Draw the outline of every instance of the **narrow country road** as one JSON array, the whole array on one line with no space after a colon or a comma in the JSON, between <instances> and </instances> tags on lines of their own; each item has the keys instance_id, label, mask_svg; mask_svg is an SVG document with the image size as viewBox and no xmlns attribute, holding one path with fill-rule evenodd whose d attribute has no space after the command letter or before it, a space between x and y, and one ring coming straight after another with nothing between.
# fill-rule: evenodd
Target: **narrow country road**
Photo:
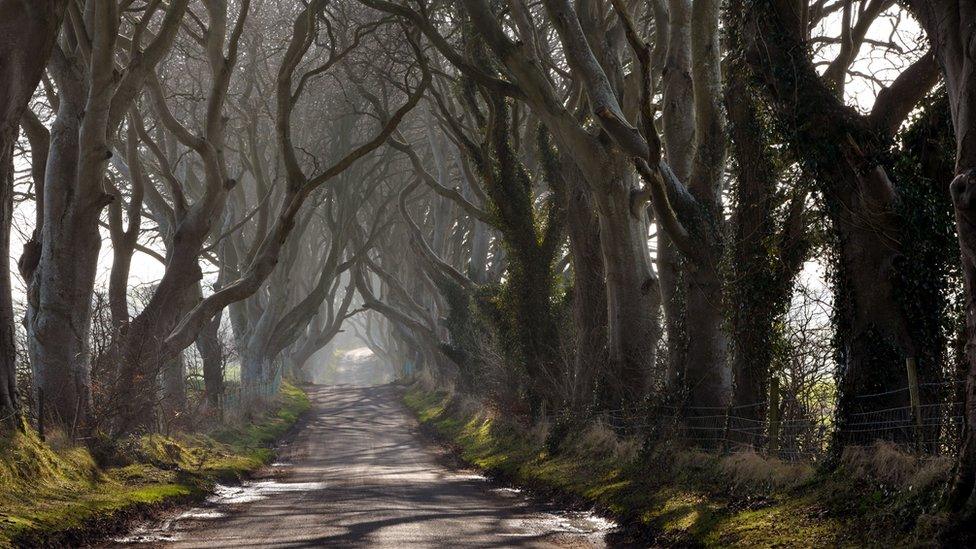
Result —
<instances>
[{"instance_id":1,"label":"narrow country road","mask_svg":"<svg viewBox=\"0 0 976 549\"><path fill-rule=\"evenodd\" d=\"M592 516L543 511L514 490L495 487L478 475L453 470L439 463L436 450L416 437L416 421L406 412L392 386L359 387L349 386L311 387L312 410L297 432L280 447L279 460L266 477L238 487L223 487L207 504L142 528L111 545L188 548L212 547L602 547L608 524Z\"/></svg>"}]
</instances>

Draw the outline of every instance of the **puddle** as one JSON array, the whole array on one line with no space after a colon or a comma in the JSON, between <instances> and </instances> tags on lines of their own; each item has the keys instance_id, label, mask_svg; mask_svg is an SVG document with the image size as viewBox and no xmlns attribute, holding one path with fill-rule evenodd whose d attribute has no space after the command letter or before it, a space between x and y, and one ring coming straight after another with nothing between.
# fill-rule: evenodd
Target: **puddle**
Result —
<instances>
[{"instance_id":1,"label":"puddle","mask_svg":"<svg viewBox=\"0 0 976 549\"><path fill-rule=\"evenodd\" d=\"M180 513L171 518L144 524L139 526L126 536L112 539L117 544L143 544L172 542L180 539L180 532L187 529L191 523L223 518L228 514L218 509L222 506L248 503L263 500L278 494L292 492L306 492L325 489L326 482L282 482L274 480L248 481L236 486L217 484L212 495L207 498L203 504Z\"/></svg>"},{"instance_id":2,"label":"puddle","mask_svg":"<svg viewBox=\"0 0 976 549\"><path fill-rule=\"evenodd\" d=\"M589 534L609 532L616 529L618 526L615 522L592 513L588 512L568 511L570 512L552 513L547 514L552 518L553 530L570 533Z\"/></svg>"},{"instance_id":3,"label":"puddle","mask_svg":"<svg viewBox=\"0 0 976 549\"><path fill-rule=\"evenodd\" d=\"M195 508L184 512L177 516L175 520L192 519L214 519L226 516L225 513L213 509Z\"/></svg>"},{"instance_id":4,"label":"puddle","mask_svg":"<svg viewBox=\"0 0 976 549\"><path fill-rule=\"evenodd\" d=\"M306 492L325 489L327 483L321 482L281 482L274 480L246 482L237 486L227 486L218 484L214 490L214 494L207 499L207 503L212 505L248 503L265 499L276 494L292 492Z\"/></svg>"},{"instance_id":5,"label":"puddle","mask_svg":"<svg viewBox=\"0 0 976 549\"><path fill-rule=\"evenodd\" d=\"M487 482L488 478L483 475L477 474L454 474L449 477L452 480L472 481L476 481Z\"/></svg>"},{"instance_id":6,"label":"puddle","mask_svg":"<svg viewBox=\"0 0 976 549\"><path fill-rule=\"evenodd\" d=\"M498 488L494 488L490 491L507 496L517 496L522 495L523 491L519 489L515 488L507 487L502 487Z\"/></svg>"},{"instance_id":7,"label":"puddle","mask_svg":"<svg viewBox=\"0 0 976 549\"><path fill-rule=\"evenodd\" d=\"M500 534L509 537L524 537L544 535L566 535L587 539L596 547L603 547L605 535L617 530L618 526L616 523L589 512L575 511L565 512L545 512L519 520L519 532Z\"/></svg>"}]
</instances>

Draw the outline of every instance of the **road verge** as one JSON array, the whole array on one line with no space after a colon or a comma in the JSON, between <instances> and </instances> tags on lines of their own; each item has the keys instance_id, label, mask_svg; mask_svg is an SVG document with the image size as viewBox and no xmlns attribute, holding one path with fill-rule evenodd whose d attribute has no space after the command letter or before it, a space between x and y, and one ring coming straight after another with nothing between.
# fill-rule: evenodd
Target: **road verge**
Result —
<instances>
[{"instance_id":1,"label":"road verge","mask_svg":"<svg viewBox=\"0 0 976 549\"><path fill-rule=\"evenodd\" d=\"M445 443L461 460L493 477L544 496L587 505L624 526L629 541L660 546L753 547L848 547L915 544L939 535L942 521L935 506L947 468L937 463L922 463L909 456L892 454L889 448L868 448L847 457L834 472L818 472L812 464L789 463L748 452L710 454L687 448L651 447L618 438L610 429L600 425L579 425L554 444L550 425L524 426L508 420L480 402L415 385L406 388L402 399L419 420L422 429ZM906 474L892 476L899 469Z\"/></svg>"},{"instance_id":2,"label":"road verge","mask_svg":"<svg viewBox=\"0 0 976 549\"><path fill-rule=\"evenodd\" d=\"M32 431L0 439L0 531L0 547L25 546L76 546L121 531L133 519L146 517L164 508L197 501L207 496L217 482L230 482L245 478L269 462L273 456L273 444L287 432L310 407L308 398L300 388L285 384L280 394L266 410L246 423L222 427L207 434L183 433L169 436L149 435L128 439L118 444L120 464L109 467L99 467L87 449L76 447L57 449L40 441Z\"/></svg>"}]
</instances>

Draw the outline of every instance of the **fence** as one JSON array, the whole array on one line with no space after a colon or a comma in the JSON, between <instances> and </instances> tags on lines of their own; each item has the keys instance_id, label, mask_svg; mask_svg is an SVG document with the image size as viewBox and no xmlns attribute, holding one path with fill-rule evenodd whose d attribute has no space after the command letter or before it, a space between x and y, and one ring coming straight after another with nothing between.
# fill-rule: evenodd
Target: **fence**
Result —
<instances>
[{"instance_id":1,"label":"fence","mask_svg":"<svg viewBox=\"0 0 976 549\"><path fill-rule=\"evenodd\" d=\"M958 381L919 384L912 371L914 364L909 361L909 386L885 392L854 397L855 409L867 410L846 413L844 423L838 423L833 407L814 411L782 399L777 382L772 380L767 401L724 408L654 405L638 410L611 410L600 412L599 418L620 433L647 438L682 441L705 448L729 450L738 446L754 448L784 459L816 461L824 457L832 440L841 440L846 447L868 446L881 439L895 444L906 451L925 456L953 455L959 443L964 425L964 403L956 400ZM903 406L879 407L893 400L908 402ZM938 401L922 402L922 394L939 396Z\"/></svg>"}]
</instances>

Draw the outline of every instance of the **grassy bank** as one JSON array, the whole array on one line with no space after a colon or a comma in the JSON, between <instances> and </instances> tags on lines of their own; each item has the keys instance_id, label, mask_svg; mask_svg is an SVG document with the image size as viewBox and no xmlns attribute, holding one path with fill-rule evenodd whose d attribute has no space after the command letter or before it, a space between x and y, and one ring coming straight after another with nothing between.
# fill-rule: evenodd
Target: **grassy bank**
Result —
<instances>
[{"instance_id":1,"label":"grassy bank","mask_svg":"<svg viewBox=\"0 0 976 549\"><path fill-rule=\"evenodd\" d=\"M466 462L502 478L537 491L559 494L594 506L646 536L645 541L674 546L737 547L853 547L925 544L939 534L944 522L936 510L949 467L949 460L919 460L882 445L846 454L840 467L830 474L819 474L812 466L765 458L752 452L718 455L677 448L642 448L634 441L620 440L608 429L597 424L575 430L553 449L547 426L523 427L507 422L476 402L414 387L406 391L404 399L422 423L451 444Z\"/></svg>"},{"instance_id":2,"label":"grassy bank","mask_svg":"<svg viewBox=\"0 0 976 549\"><path fill-rule=\"evenodd\" d=\"M55 449L39 440L34 432L20 433L0 440L0 547L19 545L72 544L121 524L128 517L135 516L159 505L197 499L209 492L215 482L242 478L265 464L273 457L271 445L288 430L309 407L309 400L300 389L286 384L276 402L249 423L226 427L207 434L154 435L126 440L119 444L119 460L125 464L104 468L98 467L88 450L78 447Z\"/></svg>"}]
</instances>

